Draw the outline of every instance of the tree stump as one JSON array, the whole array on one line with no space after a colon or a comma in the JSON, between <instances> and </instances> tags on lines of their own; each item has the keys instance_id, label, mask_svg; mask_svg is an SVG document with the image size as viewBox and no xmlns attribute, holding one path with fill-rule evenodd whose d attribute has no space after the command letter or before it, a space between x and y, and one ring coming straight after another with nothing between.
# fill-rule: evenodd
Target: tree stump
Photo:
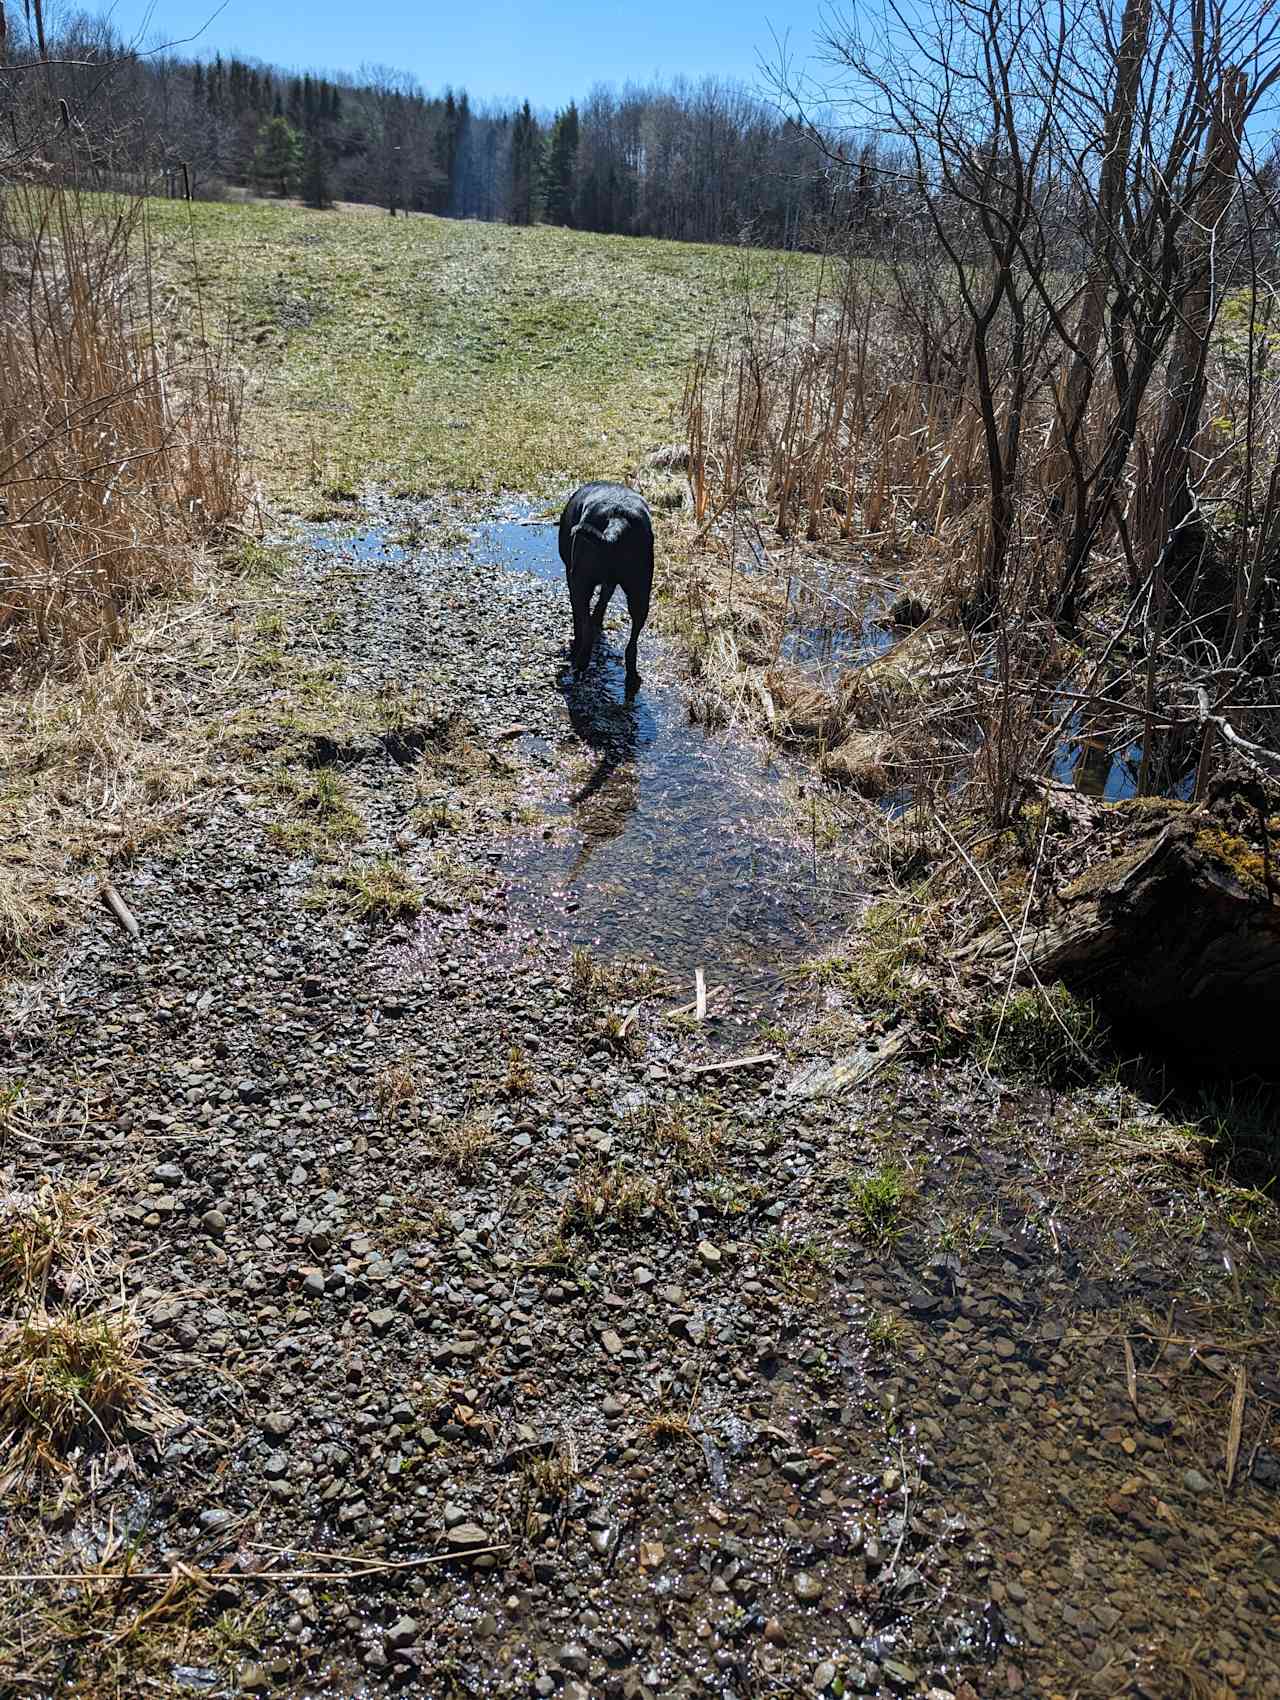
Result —
<instances>
[{"instance_id":1,"label":"tree stump","mask_svg":"<svg viewBox=\"0 0 1280 1700\"><path fill-rule=\"evenodd\" d=\"M1280 821L1261 822L1257 843L1242 835L1239 809L1225 821L1219 813L1166 802L1140 802L1115 808L1120 824L1107 855L1053 895L1042 923L1021 940L1017 980L1060 981L1099 1004L1119 1029L1133 1029L1195 1065L1237 1073L1280 1073ZM1015 957L1015 942L1004 926L985 930L962 954L971 965L1007 979Z\"/></svg>"}]
</instances>

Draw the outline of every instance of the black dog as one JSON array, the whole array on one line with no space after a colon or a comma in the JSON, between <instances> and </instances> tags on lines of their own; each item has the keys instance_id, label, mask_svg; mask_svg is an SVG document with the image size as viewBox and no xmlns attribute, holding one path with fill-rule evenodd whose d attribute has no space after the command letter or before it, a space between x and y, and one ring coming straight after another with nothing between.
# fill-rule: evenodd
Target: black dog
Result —
<instances>
[{"instance_id":1,"label":"black dog","mask_svg":"<svg viewBox=\"0 0 1280 1700\"><path fill-rule=\"evenodd\" d=\"M624 590L631 622L630 638L625 653L627 694L633 695L641 682L636 666L637 642L649 612L654 566L654 542L650 510L642 498L624 485L596 482L579 487L566 505L559 523L559 553L566 569L574 626L572 661L576 673L584 672L600 632L610 598L618 585ZM592 594L597 588L601 591L593 611L590 606Z\"/></svg>"}]
</instances>

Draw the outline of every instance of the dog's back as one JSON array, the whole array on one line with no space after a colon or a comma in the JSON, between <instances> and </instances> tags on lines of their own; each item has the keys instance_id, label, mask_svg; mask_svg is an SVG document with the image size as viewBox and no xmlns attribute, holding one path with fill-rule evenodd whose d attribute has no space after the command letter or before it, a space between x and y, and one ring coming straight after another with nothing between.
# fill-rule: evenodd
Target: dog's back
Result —
<instances>
[{"instance_id":1,"label":"dog's back","mask_svg":"<svg viewBox=\"0 0 1280 1700\"><path fill-rule=\"evenodd\" d=\"M601 583L606 575L627 591L629 578L633 583L648 570L651 582L653 550L652 521L648 505L635 491L615 483L595 482L580 486L565 506L559 524L559 553L567 572L571 572L574 564L573 540L575 533L585 536L594 544L607 546L605 550L592 549L589 560L580 554L580 563L592 572L593 583Z\"/></svg>"}]
</instances>

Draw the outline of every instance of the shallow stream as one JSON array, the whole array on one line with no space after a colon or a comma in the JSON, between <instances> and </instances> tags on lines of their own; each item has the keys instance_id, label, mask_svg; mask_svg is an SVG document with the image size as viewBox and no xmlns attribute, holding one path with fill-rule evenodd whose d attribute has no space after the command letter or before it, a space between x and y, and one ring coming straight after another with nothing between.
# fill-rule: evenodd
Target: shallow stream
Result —
<instances>
[{"instance_id":1,"label":"shallow stream","mask_svg":"<svg viewBox=\"0 0 1280 1700\"><path fill-rule=\"evenodd\" d=\"M607 956L648 958L691 988L695 968L704 967L708 986L723 986L758 1009L778 1002L787 965L829 944L849 923L858 903L846 867L805 833L806 813L801 781L751 741L691 724L670 653L651 629L640 640L641 691L632 703L625 702L621 653L628 626L620 593L596 658L580 682L564 671L560 681L571 734L587 758L568 799L558 806L567 831L515 842L504 866L513 910ZM503 519L479 526L467 547L473 560L531 576L554 587L570 620L554 525Z\"/></svg>"}]
</instances>

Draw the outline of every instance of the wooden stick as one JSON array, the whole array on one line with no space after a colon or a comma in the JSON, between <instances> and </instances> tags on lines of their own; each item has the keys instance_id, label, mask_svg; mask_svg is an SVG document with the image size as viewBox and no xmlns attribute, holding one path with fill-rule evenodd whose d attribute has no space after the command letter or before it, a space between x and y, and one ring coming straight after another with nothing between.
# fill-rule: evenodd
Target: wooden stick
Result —
<instances>
[{"instance_id":1,"label":"wooden stick","mask_svg":"<svg viewBox=\"0 0 1280 1700\"><path fill-rule=\"evenodd\" d=\"M110 910L131 937L136 940L140 937L140 928L136 919L116 889L109 882L103 885L101 896Z\"/></svg>"},{"instance_id":2,"label":"wooden stick","mask_svg":"<svg viewBox=\"0 0 1280 1700\"><path fill-rule=\"evenodd\" d=\"M351 1564L355 1568L345 1571L323 1570L203 1571L185 1566L169 1571L0 1573L0 1584L66 1583L70 1584L99 1583L117 1586L127 1582L170 1583L176 1578L197 1583L209 1581L249 1582L322 1581L336 1582L391 1570L414 1569L510 1550L510 1543L428 1555L417 1559L400 1561L365 1559L358 1555L320 1555Z\"/></svg>"},{"instance_id":3,"label":"wooden stick","mask_svg":"<svg viewBox=\"0 0 1280 1700\"><path fill-rule=\"evenodd\" d=\"M695 989L696 1019L700 1022L706 1018L707 998L705 976L703 968L699 965L695 970Z\"/></svg>"},{"instance_id":4,"label":"wooden stick","mask_svg":"<svg viewBox=\"0 0 1280 1700\"><path fill-rule=\"evenodd\" d=\"M674 1018L694 1014L697 1008L697 1000L696 1000L664 1013L669 1017ZM705 1000L708 1005L725 991L724 986L715 986L706 989Z\"/></svg>"},{"instance_id":5,"label":"wooden stick","mask_svg":"<svg viewBox=\"0 0 1280 1700\"><path fill-rule=\"evenodd\" d=\"M690 1070L695 1076L714 1072L723 1072L755 1066L777 1063L780 1059L777 1053L759 1053L726 1061L697 1065Z\"/></svg>"},{"instance_id":6,"label":"wooden stick","mask_svg":"<svg viewBox=\"0 0 1280 1700\"><path fill-rule=\"evenodd\" d=\"M1128 1395L1135 1414L1139 1414L1136 1371L1134 1356L1130 1340L1127 1335L1123 1341Z\"/></svg>"},{"instance_id":7,"label":"wooden stick","mask_svg":"<svg viewBox=\"0 0 1280 1700\"><path fill-rule=\"evenodd\" d=\"M1244 1364L1239 1364L1236 1369L1235 1384L1229 1421L1226 1451L1226 1485L1228 1489L1232 1488L1239 1456L1244 1412L1247 1395L1247 1373Z\"/></svg>"}]
</instances>

